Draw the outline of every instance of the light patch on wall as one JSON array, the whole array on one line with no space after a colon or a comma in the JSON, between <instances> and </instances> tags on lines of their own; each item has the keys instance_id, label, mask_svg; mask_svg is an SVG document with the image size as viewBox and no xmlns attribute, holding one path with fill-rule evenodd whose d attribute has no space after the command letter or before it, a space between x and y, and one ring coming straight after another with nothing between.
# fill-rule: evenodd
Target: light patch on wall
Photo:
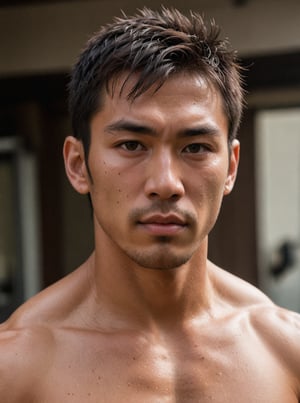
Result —
<instances>
[{"instance_id":1,"label":"light patch on wall","mask_svg":"<svg viewBox=\"0 0 300 403\"><path fill-rule=\"evenodd\" d=\"M276 303L292 310L300 312L300 108L286 108L288 109L262 110L257 114L256 125L256 169L257 191L257 214L259 270L260 286Z\"/></svg>"}]
</instances>

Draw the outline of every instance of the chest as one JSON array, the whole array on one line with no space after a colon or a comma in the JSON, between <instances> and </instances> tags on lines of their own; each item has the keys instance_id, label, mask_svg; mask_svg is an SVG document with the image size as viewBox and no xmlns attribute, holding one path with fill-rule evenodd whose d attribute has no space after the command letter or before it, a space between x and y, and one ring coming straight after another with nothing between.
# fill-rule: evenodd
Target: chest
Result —
<instances>
[{"instance_id":1,"label":"chest","mask_svg":"<svg viewBox=\"0 0 300 403\"><path fill-rule=\"evenodd\" d=\"M274 358L262 344L256 341L235 338L230 341L218 338L212 339L198 338L180 343L154 343L143 338L132 338L127 337L112 337L101 342L77 343L72 339L63 348L59 348L49 369L48 376L42 383L40 400L46 403L55 401L96 403L105 402L113 403L123 401L143 403L207 402L280 403L298 403L297 399L293 394L286 374Z\"/></svg>"}]
</instances>

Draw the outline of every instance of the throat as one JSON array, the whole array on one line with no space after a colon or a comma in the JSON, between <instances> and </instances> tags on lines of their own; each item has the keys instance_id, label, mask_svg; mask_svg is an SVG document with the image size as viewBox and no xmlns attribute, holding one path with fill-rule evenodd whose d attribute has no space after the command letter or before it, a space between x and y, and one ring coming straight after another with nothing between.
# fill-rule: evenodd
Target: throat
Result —
<instances>
[{"instance_id":1,"label":"throat","mask_svg":"<svg viewBox=\"0 0 300 403\"><path fill-rule=\"evenodd\" d=\"M211 305L212 297L212 288L209 279L205 273L201 277L194 273L190 273L186 277L184 272L178 269L166 270L160 273L152 283L148 284L147 288L142 289L148 311L158 318L164 321L173 321L177 323L182 320L187 320L196 316L201 312L209 310Z\"/></svg>"},{"instance_id":2,"label":"throat","mask_svg":"<svg viewBox=\"0 0 300 403\"><path fill-rule=\"evenodd\" d=\"M109 319L115 318L124 323L145 327L149 322L175 323L192 318L210 309L214 295L212 285L207 268L207 262L203 257L195 256L184 264L171 268L158 266L151 268L146 268L138 264L133 264L132 259L125 260L123 255L123 262L122 266L113 261L110 265L103 264L103 256L101 256L101 264L97 264L97 256L95 256L90 283L94 290L96 312L109 312Z\"/></svg>"},{"instance_id":3,"label":"throat","mask_svg":"<svg viewBox=\"0 0 300 403\"><path fill-rule=\"evenodd\" d=\"M136 312L136 317L142 318L149 324L155 324L159 327L172 327L172 324L177 327L182 323L201 314L210 310L212 296L212 292L209 280L205 275L201 279L196 275L192 275L186 276L182 268L176 269L159 271L155 270L148 270L144 272L142 278L136 278L135 284L132 284L134 289L130 297L126 296L127 301L131 300L131 313ZM143 326L148 325L143 322Z\"/></svg>"}]
</instances>

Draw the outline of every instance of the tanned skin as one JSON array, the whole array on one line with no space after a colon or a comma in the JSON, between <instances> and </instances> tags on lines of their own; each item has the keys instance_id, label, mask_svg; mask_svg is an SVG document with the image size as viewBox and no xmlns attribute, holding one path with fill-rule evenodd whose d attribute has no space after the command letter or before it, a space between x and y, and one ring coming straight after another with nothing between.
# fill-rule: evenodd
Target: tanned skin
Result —
<instances>
[{"instance_id":1,"label":"tanned skin","mask_svg":"<svg viewBox=\"0 0 300 403\"><path fill-rule=\"evenodd\" d=\"M233 188L239 160L239 143L235 139L228 148L228 123L219 91L198 76L181 74L172 77L156 92L152 88L131 102L125 97L135 78L131 78L120 96L118 89L123 83L121 76L113 94L106 93L103 108L91 119L91 142L88 161L85 161L82 143L70 135L65 141L64 156L67 175L74 188L82 194L90 193L94 215L95 250L86 262L71 274L25 303L0 328L0 389L1 403L118 403L123 402L150 403L207 402L230 403L298 403L300 394L300 321L298 315L275 306L266 296L252 286L217 267L207 260L208 235L217 218L222 200Z\"/></svg>"}]
</instances>

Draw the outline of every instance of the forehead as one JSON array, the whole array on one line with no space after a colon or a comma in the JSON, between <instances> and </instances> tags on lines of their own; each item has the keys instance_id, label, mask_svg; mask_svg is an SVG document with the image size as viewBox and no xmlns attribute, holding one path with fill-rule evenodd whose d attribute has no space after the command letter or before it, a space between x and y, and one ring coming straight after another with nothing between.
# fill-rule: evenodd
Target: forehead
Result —
<instances>
[{"instance_id":1,"label":"forehead","mask_svg":"<svg viewBox=\"0 0 300 403\"><path fill-rule=\"evenodd\" d=\"M139 78L137 74L133 74L129 76L127 74L123 74L110 81L104 94L104 105L106 102L127 103L132 107L137 106L143 103L149 103L170 100L176 96L178 97L176 104L182 104L181 97L203 103L208 102L217 101L222 103L222 97L218 88L212 83L200 75L195 73L179 73L173 75L162 84L158 83L153 85L148 89L135 96L133 90L135 87Z\"/></svg>"},{"instance_id":2,"label":"forehead","mask_svg":"<svg viewBox=\"0 0 300 403\"><path fill-rule=\"evenodd\" d=\"M157 94L162 95L168 92L171 96L170 89L174 91L176 87L176 92L186 89L185 93L189 92L191 97L196 90L198 92L197 96L206 94L210 91L217 93L221 96L221 95L215 85L207 78L193 72L182 72L173 74L163 81L159 79L156 83L145 89L143 86L144 84L139 82L139 73L131 73L129 74L125 72L111 79L108 84L106 89L105 98L109 97L116 99L126 99L132 103L139 99L150 98Z\"/></svg>"},{"instance_id":3,"label":"forehead","mask_svg":"<svg viewBox=\"0 0 300 403\"><path fill-rule=\"evenodd\" d=\"M162 86L154 85L135 98L129 96L137 81L137 76L132 75L128 78L125 74L110 82L107 90L102 98L102 104L100 109L96 115L103 121L113 121L114 119L131 118L140 121L144 120L159 125L178 126L204 123L207 121L214 121L214 124L227 125L227 118L224 112L222 97L218 89L211 83L199 75L195 74L180 73L172 76L165 81Z\"/></svg>"}]
</instances>

